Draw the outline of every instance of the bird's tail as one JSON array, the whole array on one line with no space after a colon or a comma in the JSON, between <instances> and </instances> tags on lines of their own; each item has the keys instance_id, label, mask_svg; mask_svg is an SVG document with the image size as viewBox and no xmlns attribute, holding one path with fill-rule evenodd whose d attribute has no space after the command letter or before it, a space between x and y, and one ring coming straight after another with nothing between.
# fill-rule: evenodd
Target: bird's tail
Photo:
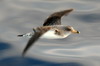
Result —
<instances>
[{"instance_id":1,"label":"bird's tail","mask_svg":"<svg viewBox=\"0 0 100 66\"><path fill-rule=\"evenodd\" d=\"M19 37L26 37L31 38L34 33L30 32L31 33L20 34L22 35L16 35Z\"/></svg>"}]
</instances>

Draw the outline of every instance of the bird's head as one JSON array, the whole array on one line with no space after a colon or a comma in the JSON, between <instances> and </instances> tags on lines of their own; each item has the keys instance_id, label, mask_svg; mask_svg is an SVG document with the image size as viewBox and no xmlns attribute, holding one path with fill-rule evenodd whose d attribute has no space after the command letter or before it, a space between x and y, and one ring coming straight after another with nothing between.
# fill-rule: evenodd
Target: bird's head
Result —
<instances>
[{"instance_id":1,"label":"bird's head","mask_svg":"<svg viewBox=\"0 0 100 66\"><path fill-rule=\"evenodd\" d=\"M72 27L71 26L67 26L66 29L67 31L71 31L70 32L75 34L79 34L80 32L76 30Z\"/></svg>"}]
</instances>

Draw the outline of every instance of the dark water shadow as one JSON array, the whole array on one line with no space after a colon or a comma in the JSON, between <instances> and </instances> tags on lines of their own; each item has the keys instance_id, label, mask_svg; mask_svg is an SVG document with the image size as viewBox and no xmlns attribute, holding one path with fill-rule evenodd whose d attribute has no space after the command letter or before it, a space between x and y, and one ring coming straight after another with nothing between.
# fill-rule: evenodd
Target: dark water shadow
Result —
<instances>
[{"instance_id":1,"label":"dark water shadow","mask_svg":"<svg viewBox=\"0 0 100 66\"><path fill-rule=\"evenodd\" d=\"M9 43L1 42L0 43L0 51L5 50L11 48L11 45Z\"/></svg>"},{"instance_id":2,"label":"dark water shadow","mask_svg":"<svg viewBox=\"0 0 100 66\"><path fill-rule=\"evenodd\" d=\"M55 63L44 61L39 60L30 58L16 57L10 57L0 60L0 66L84 66L80 63L73 62L63 63Z\"/></svg>"},{"instance_id":3,"label":"dark water shadow","mask_svg":"<svg viewBox=\"0 0 100 66\"><path fill-rule=\"evenodd\" d=\"M84 21L85 22L92 23L99 22L100 20L100 14L95 13L97 14L93 13L92 14L88 14L82 15L84 14L80 15L75 15L74 17L79 19L80 20Z\"/></svg>"}]
</instances>

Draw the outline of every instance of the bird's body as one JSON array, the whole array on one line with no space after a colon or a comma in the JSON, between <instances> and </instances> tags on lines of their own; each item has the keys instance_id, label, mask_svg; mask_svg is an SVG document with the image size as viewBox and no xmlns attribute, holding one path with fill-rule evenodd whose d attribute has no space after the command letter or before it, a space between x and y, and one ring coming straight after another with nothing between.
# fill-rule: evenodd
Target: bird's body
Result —
<instances>
[{"instance_id":1,"label":"bird's body","mask_svg":"<svg viewBox=\"0 0 100 66\"><path fill-rule=\"evenodd\" d=\"M45 38L45 39L62 39L62 38L65 38L70 35L71 33L70 31L67 31L65 30L66 27L71 27L73 29L71 26L55 25L54 26L42 26L42 27L37 27L37 29L35 29L35 31L39 32L39 31L44 33L40 38ZM34 33L26 33L26 34L22 35L23 37L28 37L28 38L31 38ZM44 32L45 32L45 33Z\"/></svg>"},{"instance_id":2,"label":"bird's body","mask_svg":"<svg viewBox=\"0 0 100 66\"><path fill-rule=\"evenodd\" d=\"M39 38L51 39L61 39L65 38L72 33L70 32L65 32L64 34L60 35L56 34L55 30L50 30L46 33L44 34Z\"/></svg>"},{"instance_id":3,"label":"bird's body","mask_svg":"<svg viewBox=\"0 0 100 66\"><path fill-rule=\"evenodd\" d=\"M17 36L22 37L24 37L25 36L30 38L24 50L23 51L22 55L24 56L25 54L32 44L34 44L39 38L54 39L60 39L65 38L71 34L74 33L80 33L72 27L70 26L61 25L61 17L66 14L66 15L70 13L70 12L74 10L72 9L68 9L70 10L65 10L58 12L56 12L50 15L45 21L43 25L44 26L36 27L38 28L33 28L34 33L28 33L20 35Z\"/></svg>"},{"instance_id":4,"label":"bird's body","mask_svg":"<svg viewBox=\"0 0 100 66\"><path fill-rule=\"evenodd\" d=\"M63 29L65 28L63 27L67 27L68 26L58 25L53 25L55 26L50 26L40 27L42 30L47 30L46 33L43 34L40 38L53 39L60 39L65 38L72 33ZM49 30L49 31L48 32L48 30ZM44 31L44 32L45 32L46 31Z\"/></svg>"}]
</instances>

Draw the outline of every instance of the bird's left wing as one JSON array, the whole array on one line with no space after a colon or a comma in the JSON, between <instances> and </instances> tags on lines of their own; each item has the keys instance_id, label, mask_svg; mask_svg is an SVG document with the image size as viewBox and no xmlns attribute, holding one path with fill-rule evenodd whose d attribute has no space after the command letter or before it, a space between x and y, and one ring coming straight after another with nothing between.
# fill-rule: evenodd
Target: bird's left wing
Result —
<instances>
[{"instance_id":1,"label":"bird's left wing","mask_svg":"<svg viewBox=\"0 0 100 66\"><path fill-rule=\"evenodd\" d=\"M26 46L23 51L22 56L24 56L28 49L40 38L38 37L40 37L46 32L40 33L42 32L35 32L35 33L29 40Z\"/></svg>"},{"instance_id":2,"label":"bird's left wing","mask_svg":"<svg viewBox=\"0 0 100 66\"><path fill-rule=\"evenodd\" d=\"M24 56L27 51L30 47L30 46L36 42L42 34L40 32L36 32L29 40L26 46L23 51L22 56Z\"/></svg>"}]
</instances>

